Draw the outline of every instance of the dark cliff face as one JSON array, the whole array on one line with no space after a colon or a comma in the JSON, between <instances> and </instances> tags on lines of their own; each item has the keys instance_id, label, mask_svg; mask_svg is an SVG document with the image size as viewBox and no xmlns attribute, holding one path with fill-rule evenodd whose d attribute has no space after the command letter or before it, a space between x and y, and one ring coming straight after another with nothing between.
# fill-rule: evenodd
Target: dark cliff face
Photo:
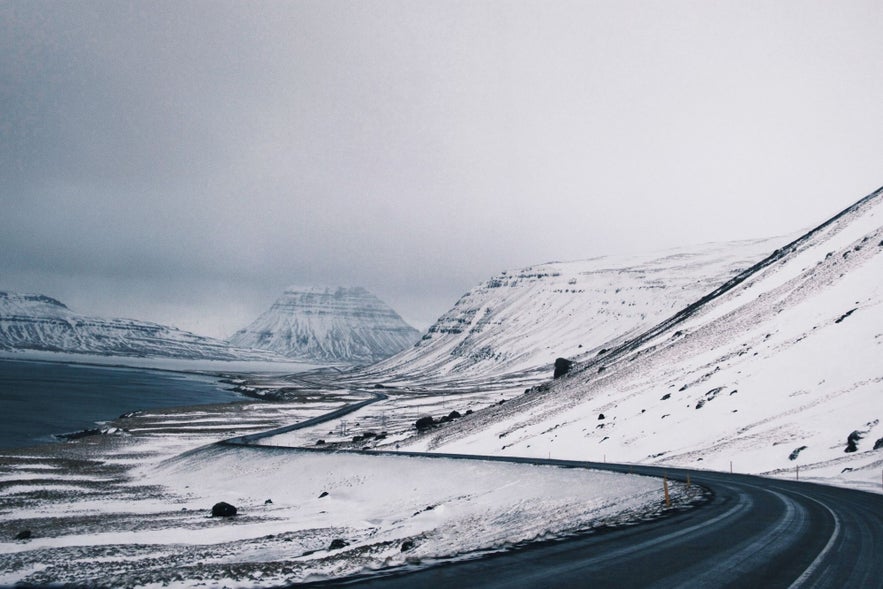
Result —
<instances>
[{"instance_id":1,"label":"dark cliff face","mask_svg":"<svg viewBox=\"0 0 883 589\"><path fill-rule=\"evenodd\" d=\"M347 288L290 288L264 313L249 326L239 331L228 340L232 345L267 350L289 357L313 362L359 364L373 363L390 356L413 344L419 337L419 333L401 319L395 311L362 287Z\"/></svg>"}]
</instances>

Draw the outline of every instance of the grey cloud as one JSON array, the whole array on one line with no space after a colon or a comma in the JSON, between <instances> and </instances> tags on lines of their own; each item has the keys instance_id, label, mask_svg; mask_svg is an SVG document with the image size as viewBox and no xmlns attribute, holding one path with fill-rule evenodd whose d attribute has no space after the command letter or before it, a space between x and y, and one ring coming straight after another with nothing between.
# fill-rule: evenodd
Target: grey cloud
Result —
<instances>
[{"instance_id":1,"label":"grey cloud","mask_svg":"<svg viewBox=\"0 0 883 589\"><path fill-rule=\"evenodd\" d=\"M422 2L6 2L0 4L0 289L52 289L100 312L144 312L148 318L172 318L178 297L181 324L200 313L199 326L232 322L219 316L257 311L288 283L363 284L424 325L432 320L474 283L506 267L708 241L786 233L812 223L877 187L883 144L883 86L875 58L883 53L883 41L873 28L882 11L878 3L784 2L773 5L668 3Z\"/></svg>"}]
</instances>

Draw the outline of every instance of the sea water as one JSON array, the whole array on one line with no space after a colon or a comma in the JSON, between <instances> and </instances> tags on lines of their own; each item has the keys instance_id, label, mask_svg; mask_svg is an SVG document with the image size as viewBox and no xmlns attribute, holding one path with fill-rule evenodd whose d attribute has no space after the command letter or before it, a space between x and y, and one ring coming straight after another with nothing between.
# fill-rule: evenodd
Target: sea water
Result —
<instances>
[{"instance_id":1,"label":"sea water","mask_svg":"<svg viewBox=\"0 0 883 589\"><path fill-rule=\"evenodd\" d=\"M157 408L229 402L243 399L241 395L229 390L216 378L144 369L11 360L0 360L0 448L23 447L41 443L57 441L55 434L68 433L96 427L96 422L110 420L130 411Z\"/></svg>"}]
</instances>

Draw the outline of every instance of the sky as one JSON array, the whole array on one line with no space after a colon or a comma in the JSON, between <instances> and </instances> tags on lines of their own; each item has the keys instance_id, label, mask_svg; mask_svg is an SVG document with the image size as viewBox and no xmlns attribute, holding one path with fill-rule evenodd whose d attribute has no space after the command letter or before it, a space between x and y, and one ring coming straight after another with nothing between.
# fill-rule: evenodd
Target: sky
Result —
<instances>
[{"instance_id":1,"label":"sky","mask_svg":"<svg viewBox=\"0 0 883 589\"><path fill-rule=\"evenodd\" d=\"M81 313L152 320L223 338L255 319L289 285L361 285L372 291L418 328L425 329L467 290L500 271L549 261L646 252L707 242L783 235L815 225L883 184L883 2L869 1L449 1L289 2L0 0L0 290L47 293Z\"/></svg>"}]
</instances>

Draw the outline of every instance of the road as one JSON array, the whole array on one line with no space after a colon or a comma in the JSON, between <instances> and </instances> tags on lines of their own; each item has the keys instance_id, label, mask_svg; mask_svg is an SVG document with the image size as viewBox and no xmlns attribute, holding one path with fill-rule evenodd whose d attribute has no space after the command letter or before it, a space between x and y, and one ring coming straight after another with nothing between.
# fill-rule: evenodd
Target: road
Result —
<instances>
[{"instance_id":1,"label":"road","mask_svg":"<svg viewBox=\"0 0 883 589\"><path fill-rule=\"evenodd\" d=\"M438 587L528 588L553 587L631 588L708 587L795 588L883 588L883 495L808 483L735 474L647 466L508 457L368 451L364 454L501 461L627 472L685 480L689 473L692 483L701 485L712 492L710 501L694 509L677 512L657 520L551 542L537 543L474 559L448 562L414 570L395 570L310 585L317 587L335 586L385 588ZM284 429L286 431L330 420L384 398L378 395L371 399ZM260 438L283 432L275 430L226 442L251 445Z\"/></svg>"},{"instance_id":2,"label":"road","mask_svg":"<svg viewBox=\"0 0 883 589\"><path fill-rule=\"evenodd\" d=\"M704 588L708 587L795 588L883 588L883 495L813 484L715 472L552 460L502 459L508 461L590 468L682 479L689 473L692 482L712 490L710 503L654 521L553 542L538 543L471 560L446 563L411 571L396 571L310 585L384 588L431 587L534 588L546 587L639 588ZM501 459L497 457L466 457L462 459Z\"/></svg>"}]
</instances>

